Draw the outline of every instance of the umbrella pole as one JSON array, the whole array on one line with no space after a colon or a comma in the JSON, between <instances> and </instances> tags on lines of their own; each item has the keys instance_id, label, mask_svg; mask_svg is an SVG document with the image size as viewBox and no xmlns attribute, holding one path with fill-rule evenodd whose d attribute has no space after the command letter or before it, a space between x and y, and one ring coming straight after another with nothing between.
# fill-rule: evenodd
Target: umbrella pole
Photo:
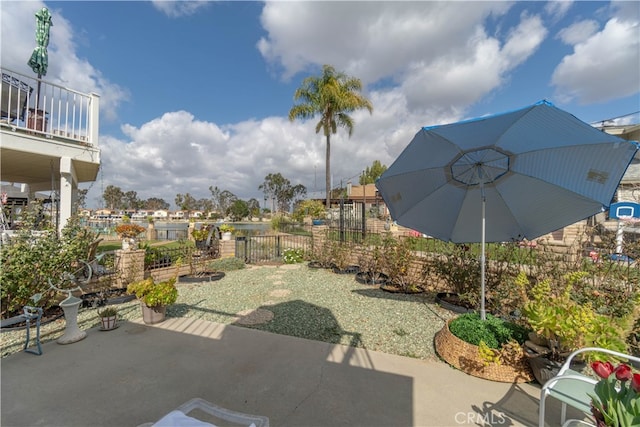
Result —
<instances>
[{"instance_id":1,"label":"umbrella pole","mask_svg":"<svg viewBox=\"0 0 640 427\"><path fill-rule=\"evenodd\" d=\"M482 210L482 215L481 238L481 260L480 258L481 266L481 293L480 310L481 320L486 320L485 299L485 222L485 212L486 198L484 192L483 184L481 180L480 186L481 184Z\"/></svg>"},{"instance_id":2,"label":"umbrella pole","mask_svg":"<svg viewBox=\"0 0 640 427\"><path fill-rule=\"evenodd\" d=\"M40 73L38 73L38 79L36 92L35 111L36 117L38 114L39 107L39 103L41 84L41 77L42 77Z\"/></svg>"}]
</instances>

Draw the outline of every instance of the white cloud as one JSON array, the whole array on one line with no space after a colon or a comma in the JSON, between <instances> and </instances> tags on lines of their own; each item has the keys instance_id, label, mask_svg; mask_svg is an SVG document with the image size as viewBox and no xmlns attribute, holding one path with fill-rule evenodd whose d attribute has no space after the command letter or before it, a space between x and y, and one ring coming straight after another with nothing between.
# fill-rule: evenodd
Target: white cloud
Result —
<instances>
[{"instance_id":1,"label":"white cloud","mask_svg":"<svg viewBox=\"0 0 640 427\"><path fill-rule=\"evenodd\" d=\"M484 21L490 16L497 18L508 11L510 4L505 2L310 2L273 2L265 5L261 21L269 35L259 41L258 47L264 57L284 69L283 74L286 79L299 72L329 63L350 75L358 76L365 84L375 83L381 79L391 78L398 82L407 99L409 110L430 111L439 115L452 116L463 111L470 105L504 83L505 74L522 63L535 51L546 36L546 31L540 17L523 14L518 25L510 30L504 40L487 35L484 29Z\"/></svg>"},{"instance_id":2,"label":"white cloud","mask_svg":"<svg viewBox=\"0 0 640 427\"><path fill-rule=\"evenodd\" d=\"M175 18L192 15L202 8L208 6L209 1L201 0L180 0L176 1L158 0L152 0L152 4L155 8L171 18Z\"/></svg>"},{"instance_id":3,"label":"white cloud","mask_svg":"<svg viewBox=\"0 0 640 427\"><path fill-rule=\"evenodd\" d=\"M640 87L640 25L638 21L613 18L608 21L603 29L585 40L577 43L572 54L565 56L553 73L552 82L555 86L559 97L565 100L575 99L582 103L592 103L605 101L637 94Z\"/></svg>"},{"instance_id":4,"label":"white cloud","mask_svg":"<svg viewBox=\"0 0 640 427\"><path fill-rule=\"evenodd\" d=\"M583 20L563 29L558 33L557 38L558 38L568 45L574 45L586 41L598 31L599 25L597 21L593 20Z\"/></svg>"},{"instance_id":5,"label":"white cloud","mask_svg":"<svg viewBox=\"0 0 640 427\"><path fill-rule=\"evenodd\" d=\"M559 1L549 1L545 6L545 12L553 17L554 20L558 20L565 16L570 8L571 8L574 2L571 0L563 0Z\"/></svg>"}]
</instances>

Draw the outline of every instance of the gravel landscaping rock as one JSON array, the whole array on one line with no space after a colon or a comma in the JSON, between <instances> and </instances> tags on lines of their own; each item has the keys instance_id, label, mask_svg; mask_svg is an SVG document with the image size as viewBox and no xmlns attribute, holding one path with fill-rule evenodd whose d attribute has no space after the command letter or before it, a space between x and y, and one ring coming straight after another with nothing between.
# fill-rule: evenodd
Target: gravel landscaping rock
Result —
<instances>
[{"instance_id":1,"label":"gravel landscaping rock","mask_svg":"<svg viewBox=\"0 0 640 427\"><path fill-rule=\"evenodd\" d=\"M243 270L228 271L222 279L212 282L178 283L179 297L175 304L167 308L167 317L194 317L225 324L232 324L297 337L365 348L371 350L423 359L436 358L433 342L435 334L453 314L435 305L432 294L391 294L371 286L358 283L353 275L335 274L327 269L308 269L304 263L278 266L250 266ZM22 350L25 334L23 330L2 332L2 357ZM63 334L65 323L63 318L41 326L41 342L56 340ZM81 330L100 326L96 308L86 308L79 311L78 323ZM117 305L120 322L141 317L141 311L137 300ZM240 319L246 320L246 325Z\"/></svg>"}]
</instances>

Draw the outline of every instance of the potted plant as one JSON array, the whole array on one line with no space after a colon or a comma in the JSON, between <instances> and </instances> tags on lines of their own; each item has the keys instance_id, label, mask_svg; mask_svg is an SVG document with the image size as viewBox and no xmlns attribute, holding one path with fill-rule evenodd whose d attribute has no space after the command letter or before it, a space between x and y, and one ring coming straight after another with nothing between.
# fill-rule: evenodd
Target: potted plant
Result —
<instances>
[{"instance_id":1,"label":"potted plant","mask_svg":"<svg viewBox=\"0 0 640 427\"><path fill-rule=\"evenodd\" d=\"M342 242L332 241L330 247L331 259L333 272L337 274L353 274L358 273L359 267L349 263L351 252L351 248L347 243Z\"/></svg>"},{"instance_id":2,"label":"potted plant","mask_svg":"<svg viewBox=\"0 0 640 427\"><path fill-rule=\"evenodd\" d=\"M310 255L309 254L310 260L307 267L315 269L318 268L323 268L327 269L332 267L333 259L332 248L333 242L326 237L318 243L315 239Z\"/></svg>"},{"instance_id":3,"label":"potted plant","mask_svg":"<svg viewBox=\"0 0 640 427\"><path fill-rule=\"evenodd\" d=\"M388 276L382 272L384 263L383 253L380 246L374 244L373 248L365 252L361 253L358 259L358 263L361 271L356 274L356 280L360 283L372 285L384 285L388 279Z\"/></svg>"},{"instance_id":4,"label":"potted plant","mask_svg":"<svg viewBox=\"0 0 640 427\"><path fill-rule=\"evenodd\" d=\"M480 281L480 264L478 258L472 253L468 245L458 244L445 246L442 254L429 256L423 264L423 275L425 279L444 282L450 291L440 292L436 295L436 302L445 308L457 313L466 313L476 308L479 300L478 285Z\"/></svg>"},{"instance_id":5,"label":"potted plant","mask_svg":"<svg viewBox=\"0 0 640 427\"><path fill-rule=\"evenodd\" d=\"M405 239L399 240L392 237L388 237L384 240L383 249L384 270L388 277L387 282L381 286L381 289L392 292L411 293L418 293L423 291L416 283L416 278L412 273L413 265L416 258L409 241Z\"/></svg>"},{"instance_id":6,"label":"potted plant","mask_svg":"<svg viewBox=\"0 0 640 427\"><path fill-rule=\"evenodd\" d=\"M488 314L483 321L478 313L466 313L448 321L436 335L435 340L435 347L437 352L446 362L468 374L493 381L506 382L530 382L533 378L523 346L527 336L526 329L520 326Z\"/></svg>"},{"instance_id":7,"label":"potted plant","mask_svg":"<svg viewBox=\"0 0 640 427\"><path fill-rule=\"evenodd\" d=\"M632 319L633 313L620 318L597 314L590 303L578 303L572 298L573 291L588 274L579 271L566 274L560 286L552 284L548 279L535 284L530 291L531 297L523 290L529 281L522 272L515 283L523 287L522 296L524 303L522 311L525 320L533 331L527 344L532 356L529 360L537 381L543 384L557 373L568 355L579 348L594 346L622 352L626 351L625 338L628 334L624 326Z\"/></svg>"},{"instance_id":8,"label":"potted plant","mask_svg":"<svg viewBox=\"0 0 640 427\"><path fill-rule=\"evenodd\" d=\"M210 226L204 226L199 229L194 229L191 234L194 239L196 246L196 248L200 249L204 249L206 245L206 241L208 238L210 231Z\"/></svg>"},{"instance_id":9,"label":"potted plant","mask_svg":"<svg viewBox=\"0 0 640 427\"><path fill-rule=\"evenodd\" d=\"M166 306L173 304L177 300L178 292L175 285L176 281L176 276L166 281L155 283L153 276L149 278L129 284L127 288L127 293L134 294L141 303L141 307L143 314L143 321L148 324L153 324L161 322L166 318Z\"/></svg>"},{"instance_id":10,"label":"potted plant","mask_svg":"<svg viewBox=\"0 0 640 427\"><path fill-rule=\"evenodd\" d=\"M122 223L115 227L115 231L122 240L122 246L123 250L134 249L136 248L136 238L142 233L146 231L146 228L136 224L126 223Z\"/></svg>"},{"instance_id":11,"label":"potted plant","mask_svg":"<svg viewBox=\"0 0 640 427\"><path fill-rule=\"evenodd\" d=\"M222 232L222 240L226 241L231 240L232 233L235 231L235 227L229 224L223 224L219 227L221 234Z\"/></svg>"},{"instance_id":12,"label":"potted plant","mask_svg":"<svg viewBox=\"0 0 640 427\"><path fill-rule=\"evenodd\" d=\"M98 310L97 314L101 321L101 326L100 330L104 330L105 331L115 329L117 326L117 309L113 307L107 307L101 310Z\"/></svg>"}]
</instances>

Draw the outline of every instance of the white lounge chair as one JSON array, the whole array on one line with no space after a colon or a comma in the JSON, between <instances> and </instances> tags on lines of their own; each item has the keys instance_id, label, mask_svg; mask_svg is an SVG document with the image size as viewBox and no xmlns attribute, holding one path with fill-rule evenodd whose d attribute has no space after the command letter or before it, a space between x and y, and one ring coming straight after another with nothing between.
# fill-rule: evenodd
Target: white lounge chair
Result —
<instances>
[{"instance_id":1,"label":"white lounge chair","mask_svg":"<svg viewBox=\"0 0 640 427\"><path fill-rule=\"evenodd\" d=\"M211 403L201 398L194 398L179 406L176 410L170 412L158 421L154 423L146 423L137 427L198 427L213 426L215 425L187 415L187 414L194 410L200 410L222 421L234 423L234 425L262 427L269 427L269 421L268 417L242 413L226 409Z\"/></svg>"}]
</instances>

